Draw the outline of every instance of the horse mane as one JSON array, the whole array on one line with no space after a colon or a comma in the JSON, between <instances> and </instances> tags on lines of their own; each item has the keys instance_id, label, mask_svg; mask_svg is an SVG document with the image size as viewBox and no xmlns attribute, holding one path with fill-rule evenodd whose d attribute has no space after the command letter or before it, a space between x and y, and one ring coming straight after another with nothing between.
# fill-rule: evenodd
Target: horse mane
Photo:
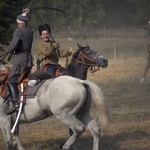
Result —
<instances>
[{"instance_id":1,"label":"horse mane","mask_svg":"<svg viewBox=\"0 0 150 150\"><path fill-rule=\"evenodd\" d=\"M79 46L79 49L74 53L72 57L76 59L77 59L80 52L80 51L84 50L87 46Z\"/></svg>"}]
</instances>

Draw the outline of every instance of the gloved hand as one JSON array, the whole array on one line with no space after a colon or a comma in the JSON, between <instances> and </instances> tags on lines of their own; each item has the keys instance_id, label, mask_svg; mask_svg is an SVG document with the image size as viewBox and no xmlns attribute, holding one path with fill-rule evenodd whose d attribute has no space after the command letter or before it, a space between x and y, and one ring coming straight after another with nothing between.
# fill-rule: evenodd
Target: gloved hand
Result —
<instances>
[{"instance_id":1,"label":"gloved hand","mask_svg":"<svg viewBox=\"0 0 150 150\"><path fill-rule=\"evenodd\" d=\"M22 9L22 13L26 16L29 12L30 11L29 7L23 7Z\"/></svg>"},{"instance_id":2,"label":"gloved hand","mask_svg":"<svg viewBox=\"0 0 150 150\"><path fill-rule=\"evenodd\" d=\"M59 43L55 43L52 45L56 48L59 48Z\"/></svg>"},{"instance_id":3,"label":"gloved hand","mask_svg":"<svg viewBox=\"0 0 150 150\"><path fill-rule=\"evenodd\" d=\"M70 51L69 49L67 53L69 56L72 55L73 51L71 47L70 46Z\"/></svg>"}]
</instances>

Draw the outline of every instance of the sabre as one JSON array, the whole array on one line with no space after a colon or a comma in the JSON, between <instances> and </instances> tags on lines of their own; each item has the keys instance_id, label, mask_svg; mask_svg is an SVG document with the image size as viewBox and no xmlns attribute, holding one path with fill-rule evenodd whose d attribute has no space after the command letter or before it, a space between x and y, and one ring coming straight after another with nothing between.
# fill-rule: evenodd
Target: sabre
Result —
<instances>
[{"instance_id":1,"label":"sabre","mask_svg":"<svg viewBox=\"0 0 150 150\"><path fill-rule=\"evenodd\" d=\"M34 8L30 8L31 11L42 10L55 10L63 13L67 13L66 12L60 9L51 7L38 7Z\"/></svg>"},{"instance_id":2,"label":"sabre","mask_svg":"<svg viewBox=\"0 0 150 150\"><path fill-rule=\"evenodd\" d=\"M17 117L14 125L11 131L11 133L14 133L16 127L18 123L21 113L23 105L23 91L24 93L23 83L21 83L21 96L20 105Z\"/></svg>"},{"instance_id":3,"label":"sabre","mask_svg":"<svg viewBox=\"0 0 150 150\"><path fill-rule=\"evenodd\" d=\"M26 15L30 12L41 10L53 10L58 11L65 14L66 12L63 10L57 8L49 7L39 7L33 8L27 7L23 7L22 11L24 12L22 13ZM55 42L56 42L52 35L50 33L51 39ZM42 24L43 24L43 23L42 22Z\"/></svg>"},{"instance_id":4,"label":"sabre","mask_svg":"<svg viewBox=\"0 0 150 150\"><path fill-rule=\"evenodd\" d=\"M30 12L41 10L53 10L58 11L65 14L66 12L60 9L51 7L38 7L34 8L26 7L26 6L22 8L23 15L25 15L25 16Z\"/></svg>"}]
</instances>

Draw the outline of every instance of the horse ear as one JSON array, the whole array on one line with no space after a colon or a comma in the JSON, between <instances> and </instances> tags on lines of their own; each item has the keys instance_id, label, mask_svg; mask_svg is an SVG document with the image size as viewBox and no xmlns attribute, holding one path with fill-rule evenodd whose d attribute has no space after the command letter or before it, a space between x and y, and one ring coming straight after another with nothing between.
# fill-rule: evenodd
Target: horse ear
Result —
<instances>
[{"instance_id":1,"label":"horse ear","mask_svg":"<svg viewBox=\"0 0 150 150\"><path fill-rule=\"evenodd\" d=\"M87 43L87 48L91 49L90 48L90 47Z\"/></svg>"},{"instance_id":2,"label":"horse ear","mask_svg":"<svg viewBox=\"0 0 150 150\"><path fill-rule=\"evenodd\" d=\"M82 47L77 41L77 44L80 50L81 48L82 50Z\"/></svg>"}]
</instances>

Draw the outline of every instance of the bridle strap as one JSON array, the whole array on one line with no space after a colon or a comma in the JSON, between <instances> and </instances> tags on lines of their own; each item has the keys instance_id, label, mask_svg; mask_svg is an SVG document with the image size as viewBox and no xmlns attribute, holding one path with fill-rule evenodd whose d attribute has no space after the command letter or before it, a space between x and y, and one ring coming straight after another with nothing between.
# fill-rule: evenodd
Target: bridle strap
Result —
<instances>
[{"instance_id":1,"label":"bridle strap","mask_svg":"<svg viewBox=\"0 0 150 150\"><path fill-rule=\"evenodd\" d=\"M86 49L87 51L87 48L85 48L81 53L80 51L80 55L84 60L86 58L88 60L94 63L95 63L95 61L100 54L98 52L96 55L94 58L94 59L89 58L88 56L83 53Z\"/></svg>"},{"instance_id":2,"label":"bridle strap","mask_svg":"<svg viewBox=\"0 0 150 150\"><path fill-rule=\"evenodd\" d=\"M76 62L77 62L84 65L88 68L91 67L90 71L93 73L97 71L98 69L99 71L99 66L96 70L95 68L96 64L95 61L100 54L98 52L97 54L94 58L94 59L89 58L88 56L84 54L84 51L88 49L86 47L81 53L80 51L80 55L82 60L81 61L77 59L74 58ZM85 59L91 62L90 64L87 64L85 61ZM93 68L94 66L94 70Z\"/></svg>"},{"instance_id":3,"label":"bridle strap","mask_svg":"<svg viewBox=\"0 0 150 150\"><path fill-rule=\"evenodd\" d=\"M69 55L67 51L67 53L65 65L65 69L69 68L68 67Z\"/></svg>"}]
</instances>

